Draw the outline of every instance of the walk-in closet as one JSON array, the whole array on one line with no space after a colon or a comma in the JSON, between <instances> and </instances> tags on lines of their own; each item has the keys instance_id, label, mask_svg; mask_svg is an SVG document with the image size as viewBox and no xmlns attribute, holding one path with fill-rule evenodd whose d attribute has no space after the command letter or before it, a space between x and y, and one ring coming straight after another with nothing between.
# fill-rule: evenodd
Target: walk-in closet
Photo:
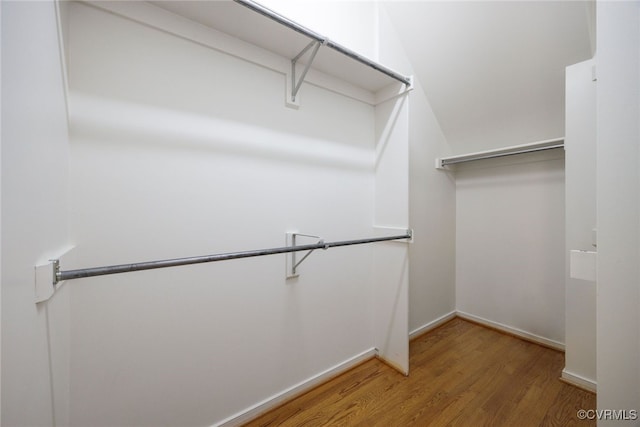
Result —
<instances>
[{"instance_id":1,"label":"walk-in closet","mask_svg":"<svg viewBox=\"0 0 640 427\"><path fill-rule=\"evenodd\" d=\"M0 1L1 63L1 267L0 424L7 427L67 427L298 425L517 425L557 422L633 426L640 409L640 175L640 9L635 1L338 1L316 0L120 1Z\"/></svg>"}]
</instances>

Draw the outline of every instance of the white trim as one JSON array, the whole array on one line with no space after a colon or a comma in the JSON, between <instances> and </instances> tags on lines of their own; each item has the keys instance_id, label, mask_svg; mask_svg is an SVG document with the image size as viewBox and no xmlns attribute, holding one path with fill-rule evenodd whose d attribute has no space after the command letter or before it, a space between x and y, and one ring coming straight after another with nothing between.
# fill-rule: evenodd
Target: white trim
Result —
<instances>
[{"instance_id":1,"label":"white trim","mask_svg":"<svg viewBox=\"0 0 640 427\"><path fill-rule=\"evenodd\" d=\"M596 381L579 375L566 370L566 367L562 372L561 379L566 382L573 385L586 390L596 393L597 391L597 383Z\"/></svg>"},{"instance_id":2,"label":"white trim","mask_svg":"<svg viewBox=\"0 0 640 427\"><path fill-rule=\"evenodd\" d=\"M1 155L3 143L1 133L0 134L0 242L2 242L2 211L3 213L2 204L2 169ZM0 319L2 319L2 300L3 288L2 261L2 245L0 245ZM2 365L2 328L0 324L0 368ZM2 75L2 47L0 42L0 82ZM2 2L0 2L0 34L2 34ZM2 393L1 391L2 387L0 387L0 421L2 418L1 414L2 412ZM2 127L2 103L0 103L0 130ZM0 369L0 384L2 384L2 369ZM0 99L2 99L2 86L0 83Z\"/></svg>"},{"instance_id":3,"label":"white trim","mask_svg":"<svg viewBox=\"0 0 640 427\"><path fill-rule=\"evenodd\" d=\"M291 63L289 59L209 27L145 2L133 1L93 1L83 3L167 33L249 62L283 74L283 79L290 71ZM305 82L371 105L376 105L376 97L374 93L353 85L340 79L311 68L305 78Z\"/></svg>"},{"instance_id":4,"label":"white trim","mask_svg":"<svg viewBox=\"0 0 640 427\"><path fill-rule=\"evenodd\" d=\"M210 427L229 427L241 425L298 396L343 373L367 360L377 356L376 348L372 348L332 367L260 402L221 421ZM475 322L492 328L497 329L539 344L559 350L564 351L564 344L496 322L463 312L454 310L410 332L409 337L411 339L432 330L456 317ZM562 378L568 382L595 392L596 383L590 380L567 372L563 369Z\"/></svg>"},{"instance_id":5,"label":"white trim","mask_svg":"<svg viewBox=\"0 0 640 427\"><path fill-rule=\"evenodd\" d=\"M465 312L457 311L457 316L463 319L469 320L522 338L560 351L565 351L565 344L557 341L534 334L523 330L486 319Z\"/></svg>"},{"instance_id":6,"label":"white trim","mask_svg":"<svg viewBox=\"0 0 640 427\"><path fill-rule=\"evenodd\" d=\"M55 0L54 6L55 6L57 33L59 49L60 63L61 72L63 83L63 92L67 122L67 126L69 127L69 106L68 97L69 91L67 66L66 57L66 46L64 40L63 22L61 6L65 3L61 3L62 0Z\"/></svg>"},{"instance_id":7,"label":"white trim","mask_svg":"<svg viewBox=\"0 0 640 427\"><path fill-rule=\"evenodd\" d=\"M430 331L447 322L451 320L456 317L456 311L454 310L422 326L417 328L410 332L409 337L410 340Z\"/></svg>"},{"instance_id":8,"label":"white trim","mask_svg":"<svg viewBox=\"0 0 640 427\"><path fill-rule=\"evenodd\" d=\"M241 425L296 397L341 374L369 359L374 358L377 354L374 347L332 367L291 387L256 404L213 425L212 427L228 427Z\"/></svg>"}]
</instances>

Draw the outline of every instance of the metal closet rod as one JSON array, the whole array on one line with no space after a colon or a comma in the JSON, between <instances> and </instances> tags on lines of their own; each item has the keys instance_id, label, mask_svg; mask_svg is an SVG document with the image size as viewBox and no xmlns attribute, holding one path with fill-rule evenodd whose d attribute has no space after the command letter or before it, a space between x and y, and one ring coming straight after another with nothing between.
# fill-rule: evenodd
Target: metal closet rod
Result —
<instances>
[{"instance_id":1,"label":"metal closet rod","mask_svg":"<svg viewBox=\"0 0 640 427\"><path fill-rule=\"evenodd\" d=\"M353 59L378 71L408 86L412 85L410 77L404 76L382 65L372 61L345 47L328 39L328 38L317 33L257 3L252 0L233 0L236 2L252 10L297 32L315 40L322 44L327 46Z\"/></svg>"},{"instance_id":2,"label":"metal closet rod","mask_svg":"<svg viewBox=\"0 0 640 427\"><path fill-rule=\"evenodd\" d=\"M72 270L62 271L57 260L54 260L54 285L61 281L98 276L178 266L204 263L285 253L319 249L328 249L332 247L337 247L370 243L394 240L412 239L412 230L407 230L405 235L400 235L352 240L320 243L296 246L290 246L266 249L191 257L134 263Z\"/></svg>"}]
</instances>

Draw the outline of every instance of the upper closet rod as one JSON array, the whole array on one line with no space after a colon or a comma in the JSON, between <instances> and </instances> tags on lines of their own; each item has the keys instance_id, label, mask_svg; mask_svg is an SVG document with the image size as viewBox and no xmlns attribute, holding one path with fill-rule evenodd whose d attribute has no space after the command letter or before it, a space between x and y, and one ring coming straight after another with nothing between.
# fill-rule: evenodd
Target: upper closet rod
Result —
<instances>
[{"instance_id":1,"label":"upper closet rod","mask_svg":"<svg viewBox=\"0 0 640 427\"><path fill-rule=\"evenodd\" d=\"M380 72L410 87L412 82L410 77L404 76L394 71L368 59L345 47L328 39L328 38L317 33L251 0L233 0L236 2L295 31L313 39L321 44L329 47Z\"/></svg>"},{"instance_id":2,"label":"upper closet rod","mask_svg":"<svg viewBox=\"0 0 640 427\"><path fill-rule=\"evenodd\" d=\"M328 248L393 240L412 239L412 232L409 228L404 235L400 235L353 240L330 242L322 242L313 244L265 249L192 257L116 265L63 271L60 267L58 260L53 260L53 264L54 272L53 277L54 285L61 281L82 278L162 268L235 259L277 254Z\"/></svg>"},{"instance_id":3,"label":"upper closet rod","mask_svg":"<svg viewBox=\"0 0 640 427\"><path fill-rule=\"evenodd\" d=\"M529 153L553 149L564 148L564 138L557 138L548 140L498 149L462 155L436 159L436 168L441 169L445 166L473 161L509 156L513 155Z\"/></svg>"}]
</instances>

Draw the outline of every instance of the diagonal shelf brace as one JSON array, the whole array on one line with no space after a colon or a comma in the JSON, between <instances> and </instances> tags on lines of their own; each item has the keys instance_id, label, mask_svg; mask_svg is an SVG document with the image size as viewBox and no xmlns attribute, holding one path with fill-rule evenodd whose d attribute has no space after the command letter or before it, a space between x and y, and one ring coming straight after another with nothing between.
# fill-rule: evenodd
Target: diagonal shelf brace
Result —
<instances>
[{"instance_id":1,"label":"diagonal shelf brace","mask_svg":"<svg viewBox=\"0 0 640 427\"><path fill-rule=\"evenodd\" d=\"M303 257L298 260L297 259L295 251L288 254L287 265L287 273L286 275L287 279L297 277L300 275L297 271L298 266L317 248L309 250ZM314 238L319 239L316 245L323 245L325 241L318 236L292 232L287 234L287 246L292 247L296 247L296 237L299 236ZM320 247L324 250L328 249L328 245L324 247Z\"/></svg>"},{"instance_id":2,"label":"diagonal shelf brace","mask_svg":"<svg viewBox=\"0 0 640 427\"><path fill-rule=\"evenodd\" d=\"M320 47L322 43L319 41L313 40L295 57L291 60L291 102L295 103L297 94L306 75L311 66ZM309 60L305 66L300 77L298 81L296 81L296 63L309 49L313 48Z\"/></svg>"}]
</instances>

